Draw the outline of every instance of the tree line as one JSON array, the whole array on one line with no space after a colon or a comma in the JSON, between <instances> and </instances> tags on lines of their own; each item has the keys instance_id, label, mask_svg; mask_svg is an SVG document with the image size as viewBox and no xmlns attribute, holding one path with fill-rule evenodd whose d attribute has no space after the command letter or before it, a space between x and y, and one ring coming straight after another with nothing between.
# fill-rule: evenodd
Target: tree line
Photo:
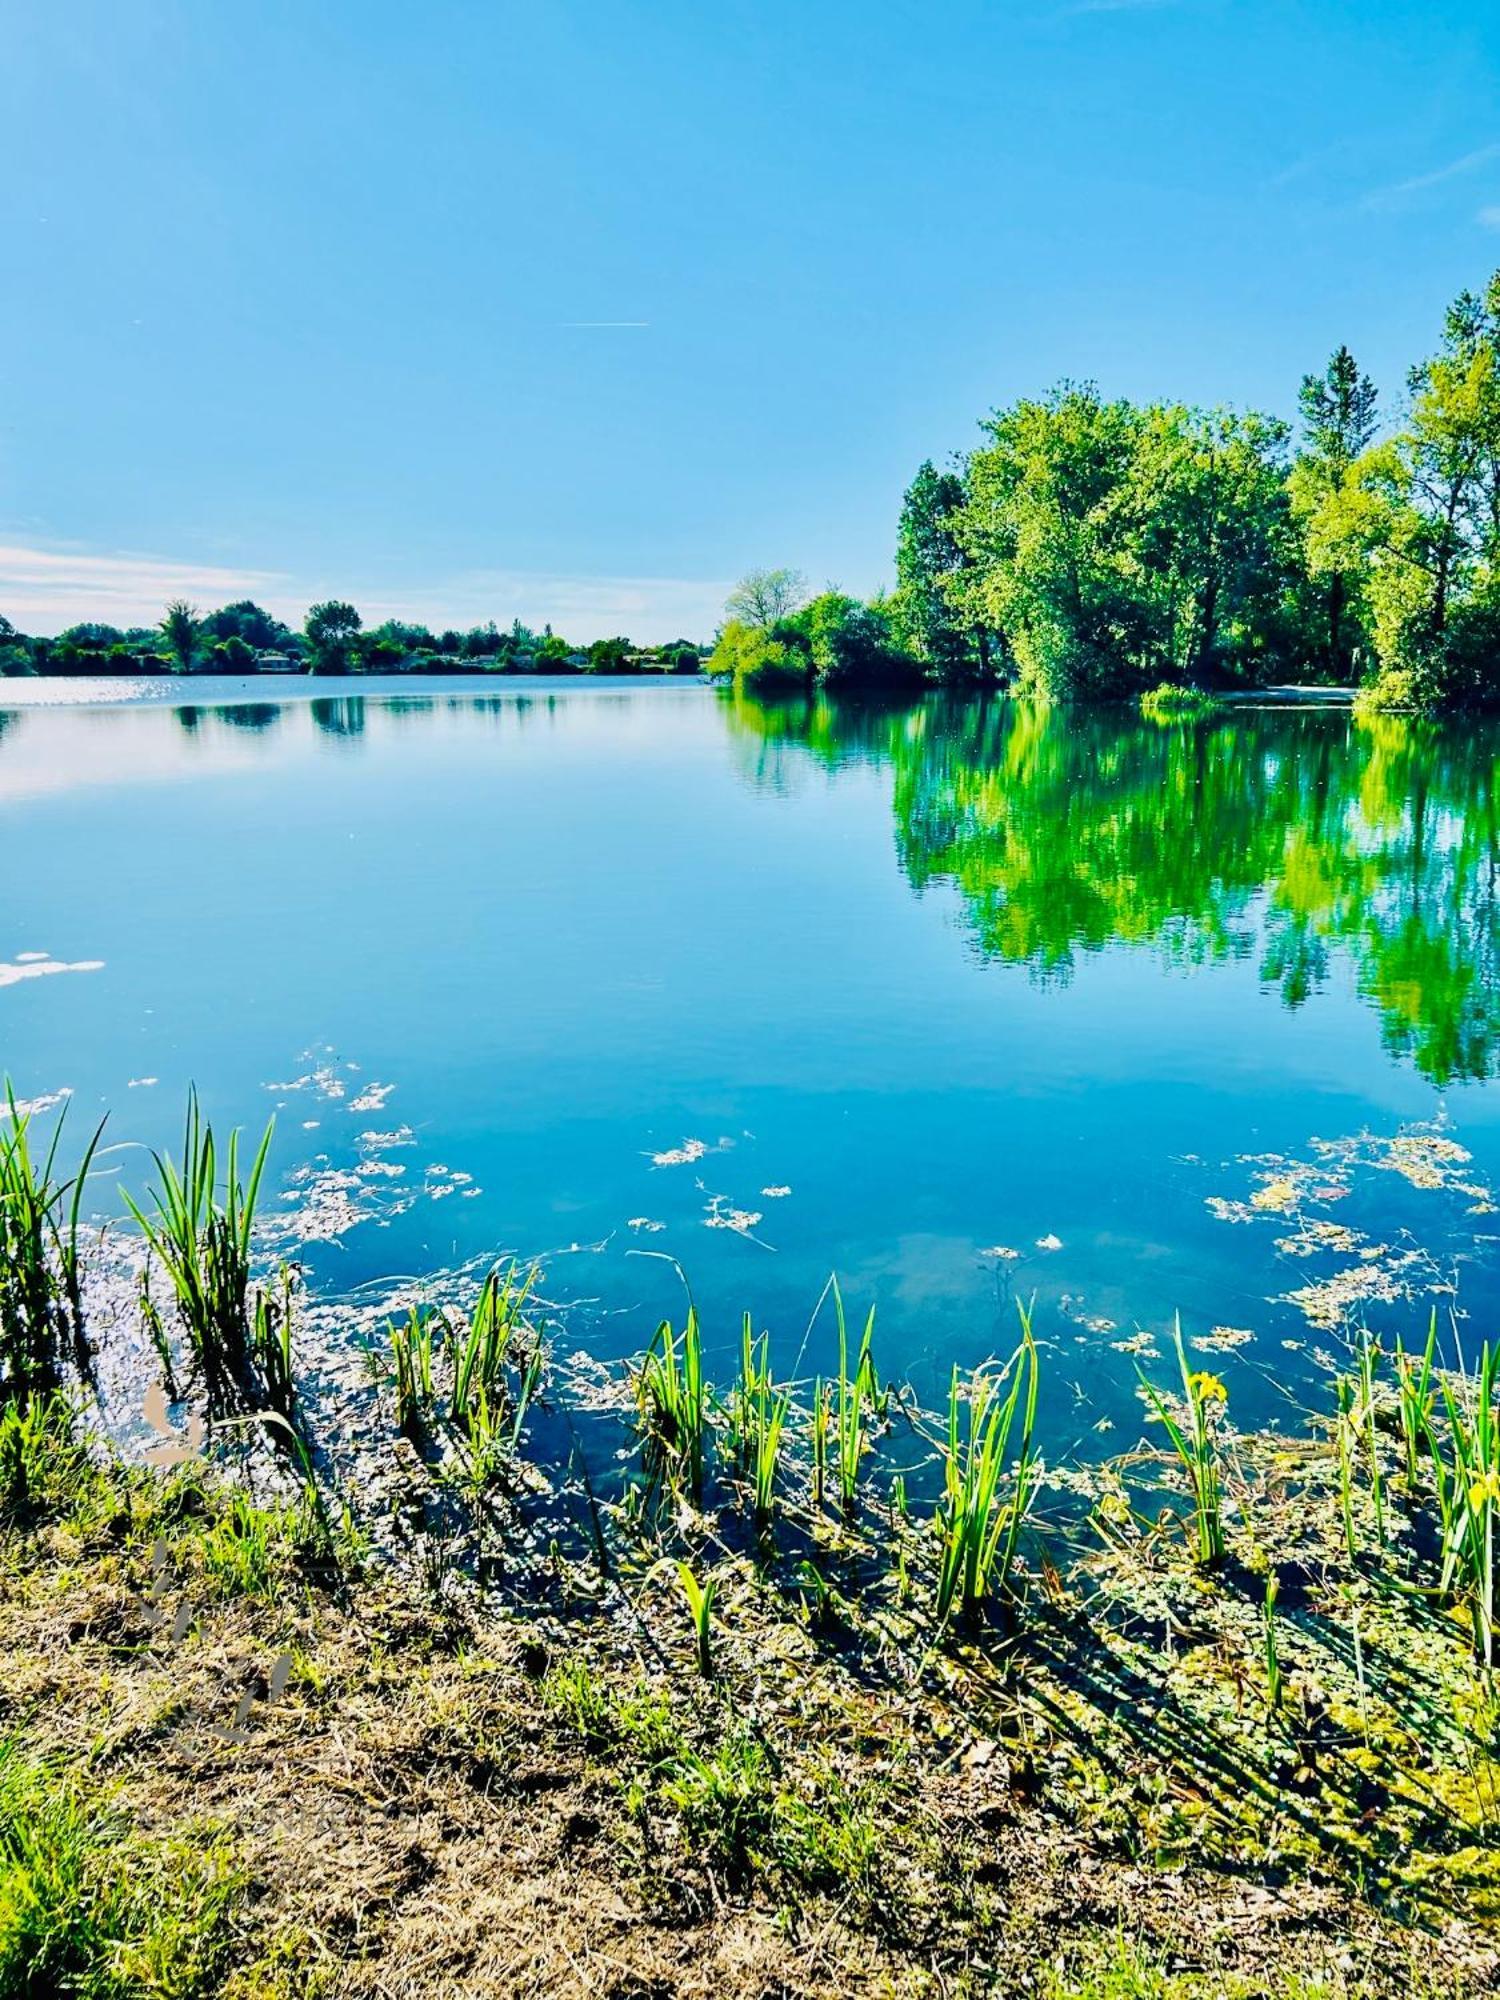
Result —
<instances>
[{"instance_id":1,"label":"tree line","mask_svg":"<svg viewBox=\"0 0 1500 2000\"><path fill-rule=\"evenodd\" d=\"M390 619L367 629L356 606L336 599L312 605L299 632L248 599L202 614L184 601L170 603L157 627L118 628L98 621L73 625L53 638L26 636L0 615L0 675L60 675L130 673L239 674L266 669L324 675L476 673L699 673L705 649L684 638L645 648L620 635L577 647L547 626L539 634L517 620L505 631L494 623L435 634L423 625Z\"/></svg>"},{"instance_id":2,"label":"tree line","mask_svg":"<svg viewBox=\"0 0 1500 2000\"><path fill-rule=\"evenodd\" d=\"M1375 385L1344 345L1300 384L1298 426L1269 414L1105 398L1094 385L1064 382L1041 400L1023 399L983 421L981 444L942 470L925 461L904 496L897 537L895 590L864 605L833 590L811 599L795 571L756 572L732 596L710 668L763 695L820 685L993 681L1042 699L1133 697L1157 687L1218 689L1293 680L1357 686L1370 707L1471 707L1500 705L1500 272L1481 293L1464 292L1446 312L1435 352L1412 367L1386 425Z\"/></svg>"}]
</instances>

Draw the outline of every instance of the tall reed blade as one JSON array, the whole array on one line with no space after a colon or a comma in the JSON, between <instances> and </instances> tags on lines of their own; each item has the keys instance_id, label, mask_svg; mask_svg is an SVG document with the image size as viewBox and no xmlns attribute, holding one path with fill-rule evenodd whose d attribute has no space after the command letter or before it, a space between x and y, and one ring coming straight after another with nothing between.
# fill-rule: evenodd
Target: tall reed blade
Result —
<instances>
[{"instance_id":1,"label":"tall reed blade","mask_svg":"<svg viewBox=\"0 0 1500 2000\"><path fill-rule=\"evenodd\" d=\"M963 1389L956 1367L951 1380L946 1436L941 1442L945 1487L933 1521L940 1551L934 1611L941 1628L955 1616L972 1623L990 1598L1013 1595L1012 1579L1020 1531L1034 1499L1040 1472L1034 1442L1039 1386L1039 1362L1028 1309L1021 1307L1022 1341L998 1378L978 1370ZM1020 1419L1014 1462L1010 1455L1010 1441Z\"/></svg>"},{"instance_id":2,"label":"tall reed blade","mask_svg":"<svg viewBox=\"0 0 1500 2000\"><path fill-rule=\"evenodd\" d=\"M1196 1561L1206 1566L1220 1562L1225 1552L1222 1512L1222 1478L1215 1416L1227 1401L1227 1391L1217 1376L1189 1368L1179 1317L1174 1323L1174 1339L1182 1386L1186 1424L1179 1423L1163 1396L1142 1373L1141 1380L1154 1411L1164 1427L1186 1475L1193 1504L1192 1544Z\"/></svg>"}]
</instances>

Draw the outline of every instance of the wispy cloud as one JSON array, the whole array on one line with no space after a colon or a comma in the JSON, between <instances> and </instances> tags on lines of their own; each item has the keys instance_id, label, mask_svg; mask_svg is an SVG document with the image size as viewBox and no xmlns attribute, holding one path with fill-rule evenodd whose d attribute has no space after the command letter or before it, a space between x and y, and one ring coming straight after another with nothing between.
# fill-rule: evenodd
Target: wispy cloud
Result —
<instances>
[{"instance_id":1,"label":"wispy cloud","mask_svg":"<svg viewBox=\"0 0 1500 2000\"><path fill-rule=\"evenodd\" d=\"M623 633L647 642L682 636L706 636L718 622L730 584L722 579L598 576L485 567L396 582L388 575L366 589L355 574L299 576L268 569L236 568L129 553L100 553L68 548L0 544L0 610L22 629L50 634L78 622L94 621L123 626L156 624L167 601L181 597L207 609L248 595L293 624L300 624L308 604L331 594L353 599L369 624L394 615L439 629L495 620L504 626L516 618L539 628L545 622L579 642Z\"/></svg>"},{"instance_id":2,"label":"wispy cloud","mask_svg":"<svg viewBox=\"0 0 1500 2000\"><path fill-rule=\"evenodd\" d=\"M1490 229L1500 230L1500 204L1485 206L1479 210L1476 219L1480 226Z\"/></svg>"},{"instance_id":3,"label":"wispy cloud","mask_svg":"<svg viewBox=\"0 0 1500 2000\"><path fill-rule=\"evenodd\" d=\"M166 603L179 597L207 605L272 591L284 580L271 572L200 564L127 553L96 554L78 550L0 544L0 610L22 629L50 631L76 622L95 621L125 626L157 622Z\"/></svg>"},{"instance_id":4,"label":"wispy cloud","mask_svg":"<svg viewBox=\"0 0 1500 2000\"><path fill-rule=\"evenodd\" d=\"M1397 206L1410 198L1474 171L1500 157L1500 142L1493 142L1462 155L1437 168L1371 191L1365 197L1362 205L1368 209L1382 209Z\"/></svg>"}]
</instances>

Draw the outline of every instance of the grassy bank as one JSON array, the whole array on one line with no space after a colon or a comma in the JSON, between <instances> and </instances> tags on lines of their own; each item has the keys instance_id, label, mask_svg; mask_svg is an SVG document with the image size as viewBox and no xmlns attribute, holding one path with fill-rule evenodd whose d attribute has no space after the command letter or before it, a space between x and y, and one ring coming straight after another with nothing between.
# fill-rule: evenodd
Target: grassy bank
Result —
<instances>
[{"instance_id":1,"label":"grassy bank","mask_svg":"<svg viewBox=\"0 0 1500 2000\"><path fill-rule=\"evenodd\" d=\"M815 1341L825 1376L785 1383L749 1323L731 1381L710 1383L696 1319L661 1328L624 1372L571 1369L524 1272L495 1271L444 1312L416 1311L372 1351L359 1461L297 1361L297 1293L248 1258L252 1174L212 1172L194 1210L208 1131L199 1123L140 1211L164 1236L144 1277L157 1319L150 1464L128 1464L94 1429L66 1276L70 1184L18 1165L12 1121L5 1270L28 1278L0 1288L0 1994L623 1994L1460 1995L1494 1990L1500 1887L1493 1548L1500 1497L1493 1362L1445 1373L1435 1338L1395 1357L1358 1345L1323 1417L1301 1439L1238 1436L1220 1382L1179 1354L1142 1385L1147 1446L1105 1467L1048 1467L1035 1442L1050 1385L1024 1317L1011 1355L955 1383L947 1412L927 1413L880 1374L874 1328L829 1295Z\"/></svg>"}]
</instances>

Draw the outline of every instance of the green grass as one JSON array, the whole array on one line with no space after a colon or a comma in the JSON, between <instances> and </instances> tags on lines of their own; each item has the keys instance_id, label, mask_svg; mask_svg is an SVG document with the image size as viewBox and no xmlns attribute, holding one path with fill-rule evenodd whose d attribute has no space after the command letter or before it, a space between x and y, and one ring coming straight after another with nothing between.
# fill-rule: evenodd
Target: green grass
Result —
<instances>
[{"instance_id":1,"label":"green grass","mask_svg":"<svg viewBox=\"0 0 1500 2000\"><path fill-rule=\"evenodd\" d=\"M214 1831L147 1839L91 1778L24 1754L13 1741L0 1744L0 1992L9 2000L142 2000L197 2000L219 1992L233 1953L232 1920L244 1883L227 1839Z\"/></svg>"},{"instance_id":2,"label":"green grass","mask_svg":"<svg viewBox=\"0 0 1500 2000\"><path fill-rule=\"evenodd\" d=\"M99 1477L87 1450L77 1435L74 1406L64 1392L55 1391L45 1396L33 1394L26 1402L13 1401L0 1406L0 1523L23 1525L35 1519L71 1511L85 1486L92 1486Z\"/></svg>"}]
</instances>

